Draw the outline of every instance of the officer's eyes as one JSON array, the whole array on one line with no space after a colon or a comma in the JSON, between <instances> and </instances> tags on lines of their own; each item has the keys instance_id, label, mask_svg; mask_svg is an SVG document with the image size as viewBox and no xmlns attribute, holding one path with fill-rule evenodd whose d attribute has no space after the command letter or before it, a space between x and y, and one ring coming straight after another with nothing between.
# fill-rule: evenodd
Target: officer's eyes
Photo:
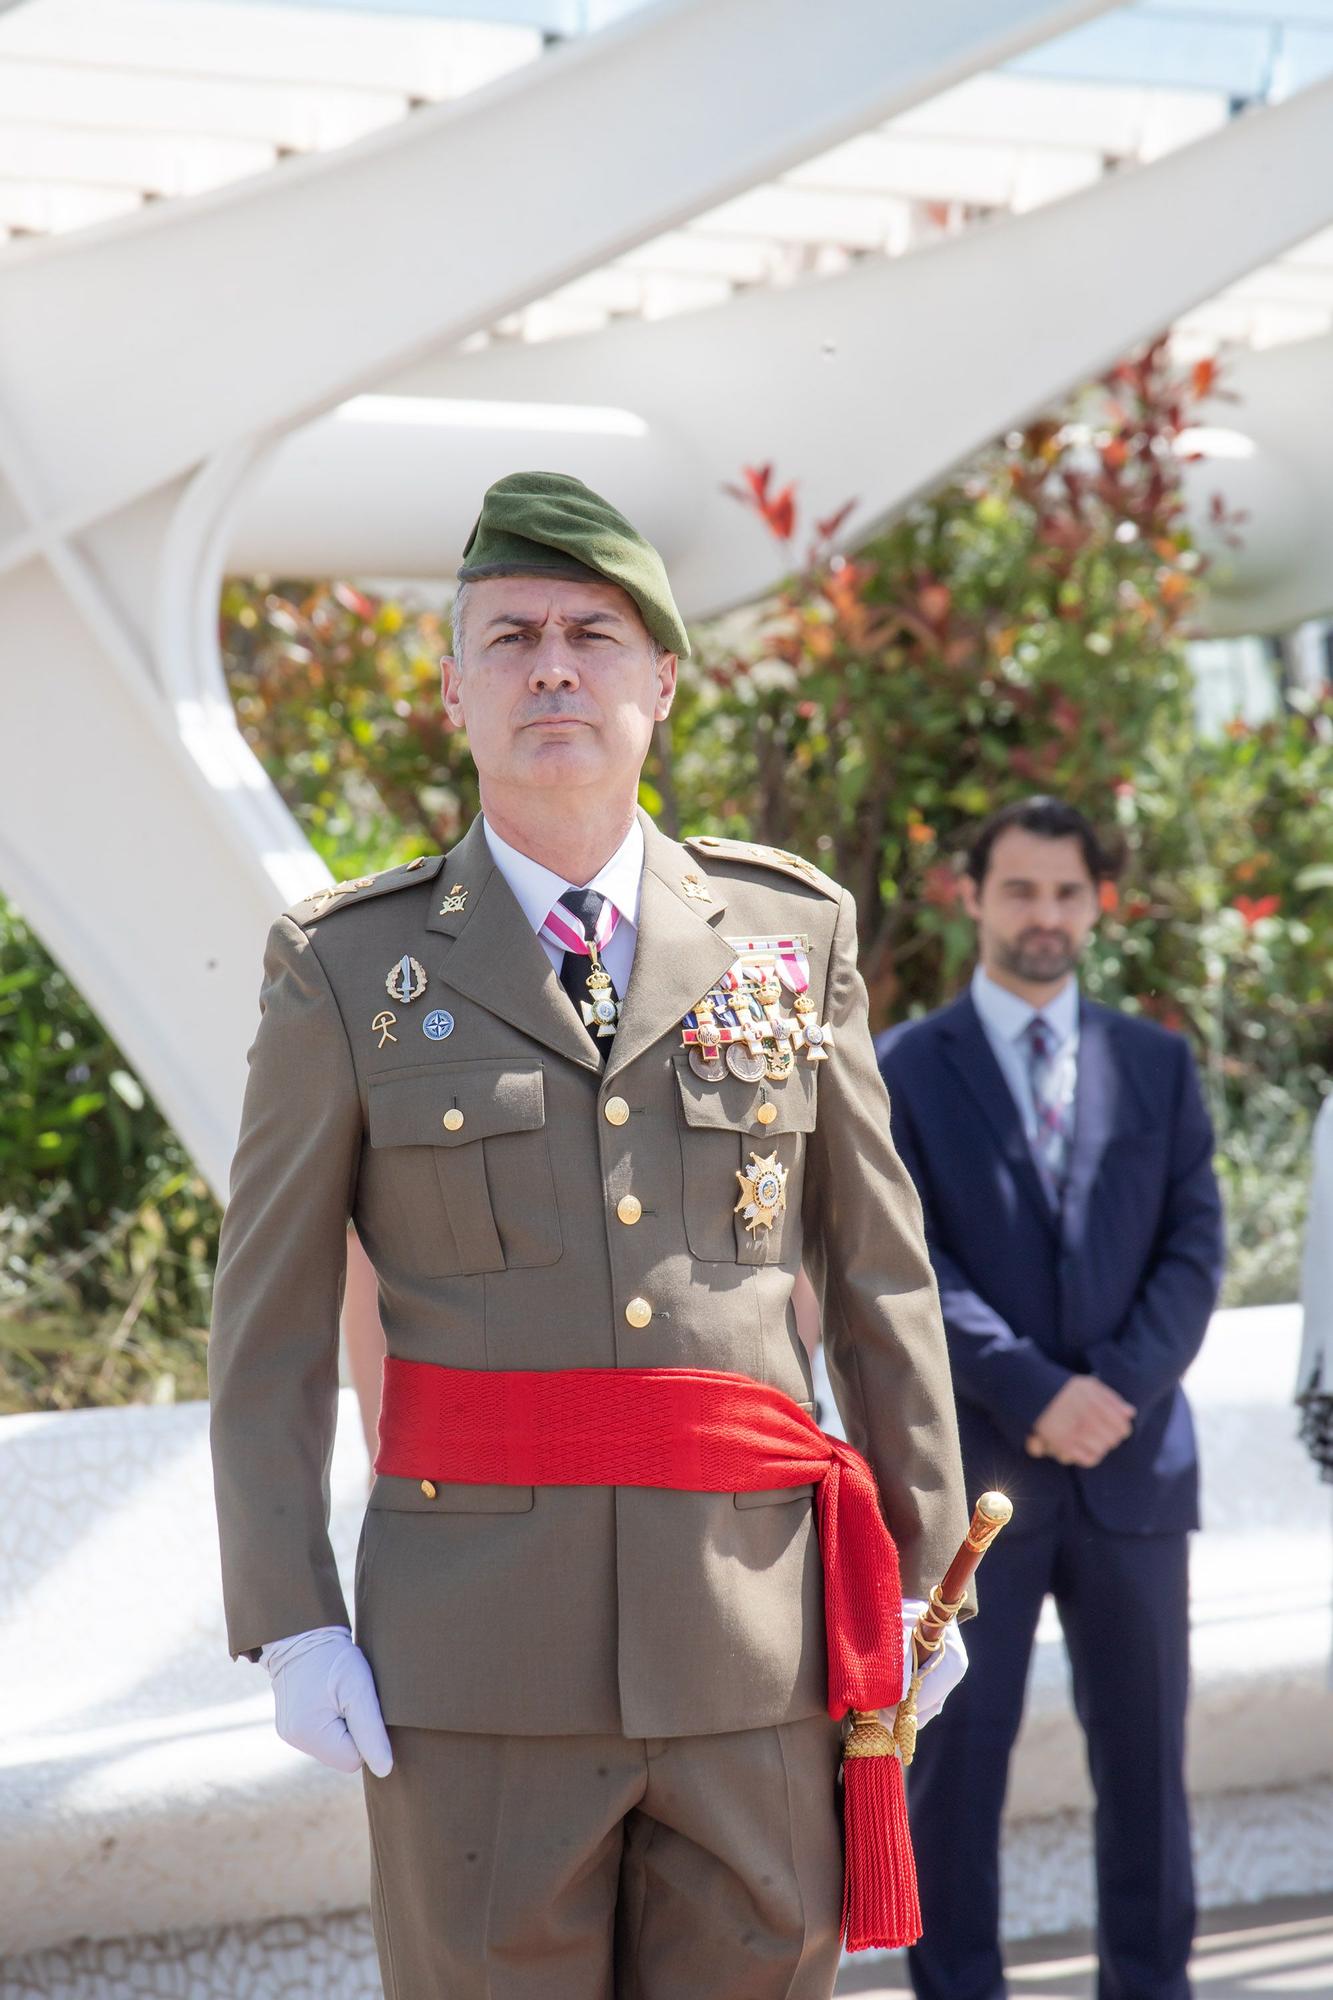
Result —
<instances>
[{"instance_id":1,"label":"officer's eyes","mask_svg":"<svg viewBox=\"0 0 1333 2000\"><path fill-rule=\"evenodd\" d=\"M495 646L504 646L522 640L526 640L530 635L525 632L519 631L498 635L490 642ZM575 639L612 641L614 635L606 632L585 630L574 632Z\"/></svg>"}]
</instances>

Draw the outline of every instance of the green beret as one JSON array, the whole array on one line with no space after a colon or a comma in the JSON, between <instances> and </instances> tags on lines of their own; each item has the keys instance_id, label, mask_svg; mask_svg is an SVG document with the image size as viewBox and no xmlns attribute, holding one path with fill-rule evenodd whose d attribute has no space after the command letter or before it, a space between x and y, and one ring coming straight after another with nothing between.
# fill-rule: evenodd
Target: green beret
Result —
<instances>
[{"instance_id":1,"label":"green beret","mask_svg":"<svg viewBox=\"0 0 1333 2000\"><path fill-rule=\"evenodd\" d=\"M651 636L670 653L689 655L689 638L672 595L661 556L612 505L570 475L534 471L512 474L493 484L484 495L481 513L467 541L458 575L460 583L502 575L549 575L587 582L608 581L621 587L633 599Z\"/></svg>"}]
</instances>

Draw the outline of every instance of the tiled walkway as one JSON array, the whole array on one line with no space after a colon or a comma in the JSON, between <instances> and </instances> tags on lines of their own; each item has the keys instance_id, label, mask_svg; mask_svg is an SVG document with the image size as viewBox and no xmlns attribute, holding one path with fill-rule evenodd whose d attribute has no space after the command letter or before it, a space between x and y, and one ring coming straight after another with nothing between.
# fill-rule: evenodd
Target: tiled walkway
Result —
<instances>
[{"instance_id":1,"label":"tiled walkway","mask_svg":"<svg viewBox=\"0 0 1333 2000\"><path fill-rule=\"evenodd\" d=\"M1192 1967L1192 1980L1199 2000L1328 2000L1333 1993L1333 1902L1333 1898L1307 1902L1288 1902L1211 1915L1203 1921ZM1014 1946L1009 1953L1009 2000L1092 2000L1095 1964L1086 1936ZM837 1994L875 2000L909 1991L904 1965L849 1967L838 1983Z\"/></svg>"}]
</instances>

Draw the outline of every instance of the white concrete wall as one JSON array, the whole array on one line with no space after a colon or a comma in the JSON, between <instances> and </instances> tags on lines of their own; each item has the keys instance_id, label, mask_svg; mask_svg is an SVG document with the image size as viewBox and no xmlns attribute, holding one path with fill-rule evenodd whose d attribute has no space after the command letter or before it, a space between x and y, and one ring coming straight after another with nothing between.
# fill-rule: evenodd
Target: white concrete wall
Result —
<instances>
[{"instance_id":1,"label":"white concrete wall","mask_svg":"<svg viewBox=\"0 0 1333 2000\"><path fill-rule=\"evenodd\" d=\"M342 1974L366 1962L362 1931L326 1921L366 1901L367 1861L359 1782L324 1770L276 1741L263 1672L227 1657L223 1632L203 1405L0 1418L0 1950L0 1994L98 1995L302 1992L279 1982L308 1947L324 1993L342 1995L321 1955L336 1950ZM1296 1440L1290 1393L1296 1354L1296 1308L1219 1313L1190 1380L1204 1450L1206 1527L1194 1547L1196 1705L1191 1760L1204 1903L1333 1890L1333 1843L1318 1835L1333 1809L1333 1703L1327 1686L1332 1568L1328 1495ZM1046 1626L1035 1659L1030 1708L1016 1763L1006 1854L1011 1935L1059 1930L1088 1919L1090 1896L1085 1782L1058 1637ZM349 1572L368 1476L354 1408L345 1394L334 1472L334 1543ZM238 1971L235 1984L133 1984L201 1960L239 1967L272 1961L272 1984ZM132 1960L71 1939L125 1936L170 1935ZM55 1949L47 1987L18 1959Z\"/></svg>"}]
</instances>

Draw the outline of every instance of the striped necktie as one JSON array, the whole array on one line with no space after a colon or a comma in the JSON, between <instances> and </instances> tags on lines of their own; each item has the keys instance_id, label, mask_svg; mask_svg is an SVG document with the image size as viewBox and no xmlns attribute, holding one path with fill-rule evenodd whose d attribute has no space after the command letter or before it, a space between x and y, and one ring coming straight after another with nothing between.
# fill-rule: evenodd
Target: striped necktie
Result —
<instances>
[{"instance_id":1,"label":"striped necktie","mask_svg":"<svg viewBox=\"0 0 1333 2000\"><path fill-rule=\"evenodd\" d=\"M608 1053L619 1016L620 1002L614 986L604 968L601 955L618 926L620 914L615 905L597 891L589 888L567 890L550 912L540 934L564 949L559 978L600 1054Z\"/></svg>"},{"instance_id":2,"label":"striped necktie","mask_svg":"<svg viewBox=\"0 0 1333 2000\"><path fill-rule=\"evenodd\" d=\"M1025 1033L1028 1051L1029 1071L1036 1122L1034 1149L1045 1188L1053 1206L1058 1206L1063 1188L1068 1148L1067 1104L1063 1087L1062 1066L1055 1037L1048 1023L1039 1014L1029 1023Z\"/></svg>"}]
</instances>

